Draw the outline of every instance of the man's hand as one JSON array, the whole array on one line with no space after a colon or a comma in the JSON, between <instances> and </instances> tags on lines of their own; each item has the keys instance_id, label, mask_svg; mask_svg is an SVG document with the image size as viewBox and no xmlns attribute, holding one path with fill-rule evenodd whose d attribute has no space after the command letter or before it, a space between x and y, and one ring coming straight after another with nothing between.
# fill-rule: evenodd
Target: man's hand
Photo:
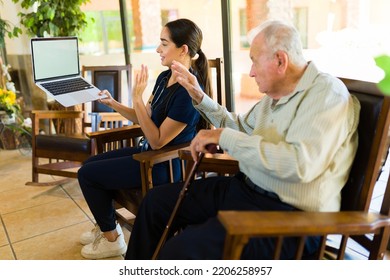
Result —
<instances>
[{"instance_id":1,"label":"man's hand","mask_svg":"<svg viewBox=\"0 0 390 280\"><path fill-rule=\"evenodd\" d=\"M173 61L171 67L171 68L177 76L177 82L185 88L189 94L196 104L198 104L202 101L203 97L205 94L203 90L201 88L197 80L196 76L190 73L188 69L183 65L177 61Z\"/></svg>"},{"instance_id":2,"label":"man's hand","mask_svg":"<svg viewBox=\"0 0 390 280\"><path fill-rule=\"evenodd\" d=\"M221 127L217 129L200 130L193 140L191 142L190 148L192 157L194 161L197 161L200 152L205 153L214 153L215 151L215 147L219 142L220 136L223 130Z\"/></svg>"}]
</instances>

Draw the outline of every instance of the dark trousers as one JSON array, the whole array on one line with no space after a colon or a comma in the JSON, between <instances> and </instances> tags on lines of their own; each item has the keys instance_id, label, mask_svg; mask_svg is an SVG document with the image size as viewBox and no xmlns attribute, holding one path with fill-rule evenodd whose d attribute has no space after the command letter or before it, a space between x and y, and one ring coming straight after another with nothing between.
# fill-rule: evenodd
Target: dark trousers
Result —
<instances>
[{"instance_id":1,"label":"dark trousers","mask_svg":"<svg viewBox=\"0 0 390 280\"><path fill-rule=\"evenodd\" d=\"M140 165L138 161L134 160L132 155L140 152L141 148L125 148L96 155L88 159L78 171L78 178L81 189L89 207L97 223L100 227L102 231L109 231L115 229L116 223L115 210L113 206L113 191L120 189L136 189L141 187ZM169 168L168 163L162 163L154 166L152 175L154 184L164 184L169 182ZM176 171L176 181L180 178L180 174ZM179 167L178 163L174 163L175 170Z\"/></svg>"},{"instance_id":2,"label":"dark trousers","mask_svg":"<svg viewBox=\"0 0 390 280\"><path fill-rule=\"evenodd\" d=\"M172 227L172 231L160 253L160 259L222 259L225 231L216 216L219 210L250 210L267 211L271 210L298 211L295 208L276 199L260 194L249 188L240 177L213 177L196 181L192 183L189 189ZM155 187L150 190L140 206L128 246L126 259L151 259L152 256L176 202L182 186L180 183ZM253 238L244 249L241 259L270 259L274 248L274 240L267 238ZM288 238L283 246L282 259L292 259L297 242L294 238ZM318 238L308 238L304 254L310 255L318 246ZM172 232L181 229L179 234L173 236Z\"/></svg>"}]
</instances>

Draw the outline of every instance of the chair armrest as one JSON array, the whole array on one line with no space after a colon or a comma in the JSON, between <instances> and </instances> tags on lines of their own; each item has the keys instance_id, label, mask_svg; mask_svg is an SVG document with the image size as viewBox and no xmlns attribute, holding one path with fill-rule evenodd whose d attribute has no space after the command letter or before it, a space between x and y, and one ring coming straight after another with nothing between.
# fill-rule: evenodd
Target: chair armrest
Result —
<instances>
[{"instance_id":1,"label":"chair armrest","mask_svg":"<svg viewBox=\"0 0 390 280\"><path fill-rule=\"evenodd\" d=\"M99 131L93 132L88 132L87 136L96 142L97 153L101 153L105 151L111 150L128 146L132 146L136 145L136 139L144 135L139 125L129 125L131 126L126 126L118 128L114 128L106 130Z\"/></svg>"},{"instance_id":2,"label":"chair armrest","mask_svg":"<svg viewBox=\"0 0 390 280\"><path fill-rule=\"evenodd\" d=\"M185 143L180 145L168 146L164 147L158 150L147 151L133 155L133 159L138 160L140 163L141 174L142 184L142 196L145 196L148 190L153 187L152 172L153 165L163 162L172 160L178 157L178 150L188 147L191 143ZM173 173L171 168L170 172L171 182L173 182Z\"/></svg>"},{"instance_id":3,"label":"chair armrest","mask_svg":"<svg viewBox=\"0 0 390 280\"><path fill-rule=\"evenodd\" d=\"M126 126L104 130L92 132L86 132L87 136L93 139L104 138L114 139L119 140L125 138L138 137L143 136L143 133L140 126L138 125L129 125L131 126Z\"/></svg>"},{"instance_id":4,"label":"chair armrest","mask_svg":"<svg viewBox=\"0 0 390 280\"><path fill-rule=\"evenodd\" d=\"M159 163L179 157L178 151L187 147L189 147L190 143L188 142L189 143L180 144L172 146L167 146L162 148L158 150L153 150L147 151L140 153L132 155L134 159L144 163L145 162L149 162L152 164L151 165Z\"/></svg>"},{"instance_id":5,"label":"chair armrest","mask_svg":"<svg viewBox=\"0 0 390 280\"><path fill-rule=\"evenodd\" d=\"M237 160L233 158L229 155L225 153L216 153L214 154L206 153L196 171L207 172L216 172L220 174L236 174L239 170L239 164ZM179 158L189 162L193 162L190 150L188 149L179 150Z\"/></svg>"},{"instance_id":6,"label":"chair armrest","mask_svg":"<svg viewBox=\"0 0 390 280\"><path fill-rule=\"evenodd\" d=\"M297 237L302 236L325 236L329 234L355 235L359 235L378 232L379 228L390 227L390 217L375 213L367 213L358 211L326 212L305 212L267 211L219 211L218 218L226 230L227 233L225 242L224 259L239 259L241 255L242 250L251 237L282 237L293 236Z\"/></svg>"}]
</instances>

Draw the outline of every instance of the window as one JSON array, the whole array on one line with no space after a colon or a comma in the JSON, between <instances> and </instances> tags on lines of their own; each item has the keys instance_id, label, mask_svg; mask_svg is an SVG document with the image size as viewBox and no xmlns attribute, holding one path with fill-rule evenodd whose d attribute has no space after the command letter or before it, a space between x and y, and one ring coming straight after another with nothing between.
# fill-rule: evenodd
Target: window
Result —
<instances>
[{"instance_id":1,"label":"window","mask_svg":"<svg viewBox=\"0 0 390 280\"><path fill-rule=\"evenodd\" d=\"M307 40L308 33L308 26L307 28L308 22L308 8L306 7L297 7L293 9L293 22L299 32L300 32L301 36L302 45L304 49L309 47L308 46L308 38Z\"/></svg>"},{"instance_id":2,"label":"window","mask_svg":"<svg viewBox=\"0 0 390 280\"><path fill-rule=\"evenodd\" d=\"M246 9L239 9L239 14L240 32L240 44L241 48L245 49L249 49L250 46L247 37L247 32L248 34L247 25L247 18Z\"/></svg>"},{"instance_id":3,"label":"window","mask_svg":"<svg viewBox=\"0 0 390 280\"><path fill-rule=\"evenodd\" d=\"M295 25L300 33L306 59L314 61L319 69L336 76L378 82L383 76L383 72L375 65L374 56L384 53L389 53L390 47L390 37L386 35L390 26L390 19L386 11L390 11L390 1L380 0L319 0L313 1L301 0L231 0L231 19L232 71L235 105L235 112L246 112L249 107L259 100L260 96L257 85L249 75L251 63L247 46L246 34L250 28L248 22L250 18L252 28L269 18L289 20Z\"/></svg>"},{"instance_id":4,"label":"window","mask_svg":"<svg viewBox=\"0 0 390 280\"><path fill-rule=\"evenodd\" d=\"M81 54L90 54L95 55L119 53L123 54L124 50L123 45L122 32L120 14L118 10L109 10L105 11L86 11L88 26L80 35L81 40L80 47ZM129 21L129 30L132 31L132 21ZM128 18L131 18L131 12L128 13ZM130 37L134 36L131 31Z\"/></svg>"}]
</instances>

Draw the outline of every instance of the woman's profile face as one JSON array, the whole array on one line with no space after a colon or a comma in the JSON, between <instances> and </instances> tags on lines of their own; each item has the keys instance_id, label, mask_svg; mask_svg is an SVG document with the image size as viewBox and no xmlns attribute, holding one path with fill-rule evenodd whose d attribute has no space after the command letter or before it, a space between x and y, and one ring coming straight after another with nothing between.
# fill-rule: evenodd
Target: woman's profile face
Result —
<instances>
[{"instance_id":1,"label":"woman's profile face","mask_svg":"<svg viewBox=\"0 0 390 280\"><path fill-rule=\"evenodd\" d=\"M156 50L158 54L159 53L162 65L170 67L172 63L173 60L180 61L181 63L181 57L183 49L181 48L177 48L174 42L172 41L171 40L170 36L170 32L168 28L164 27L161 32L160 37L160 43Z\"/></svg>"}]
</instances>

